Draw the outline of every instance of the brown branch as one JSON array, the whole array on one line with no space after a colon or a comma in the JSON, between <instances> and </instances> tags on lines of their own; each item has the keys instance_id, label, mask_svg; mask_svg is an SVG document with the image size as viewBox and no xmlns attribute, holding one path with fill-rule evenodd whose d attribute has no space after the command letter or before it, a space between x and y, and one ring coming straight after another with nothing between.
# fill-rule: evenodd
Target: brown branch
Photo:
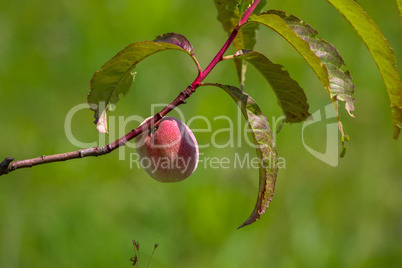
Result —
<instances>
[{"instance_id":1,"label":"brown branch","mask_svg":"<svg viewBox=\"0 0 402 268\"><path fill-rule=\"evenodd\" d=\"M26 168L48 163L65 161L73 159L91 156L100 156L111 152L120 147L125 145L128 142L144 131L148 129L176 107L187 102L184 101L195 91L194 87L190 85L190 86L180 93L176 99L170 104L165 107L157 114L147 120L136 129L132 130L126 135L107 145L98 147L93 147L85 149L59 154L50 155L46 156L46 155L30 159L11 162L15 159L11 157L6 157L0 164L0 176L7 174L12 171L23 168Z\"/></svg>"}]
</instances>

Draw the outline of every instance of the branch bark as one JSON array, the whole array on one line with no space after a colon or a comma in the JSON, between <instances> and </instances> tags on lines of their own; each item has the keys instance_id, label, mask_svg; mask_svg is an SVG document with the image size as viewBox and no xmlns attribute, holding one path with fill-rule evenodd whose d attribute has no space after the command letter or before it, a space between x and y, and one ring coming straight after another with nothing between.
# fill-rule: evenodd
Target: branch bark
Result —
<instances>
[{"instance_id":1,"label":"branch bark","mask_svg":"<svg viewBox=\"0 0 402 268\"><path fill-rule=\"evenodd\" d=\"M190 97L200 85L201 83L216 65L221 61L224 54L230 46L238 33L238 29L242 24L246 22L260 1L261 0L255 0L251 6L246 11L238 26L237 25L223 46L209 64L204 71L200 71L195 81L179 94L174 101L165 107L158 113L147 120L137 128L132 130L124 136L105 146L95 147L65 153L45 156L47 155L25 160L15 161L13 157L6 157L0 164L0 176L7 174L17 169L26 168L48 163L65 161L73 159L82 158L90 156L100 156L109 153L122 146L146 130L149 129L163 117L178 106L186 103L186 99Z\"/></svg>"}]
</instances>

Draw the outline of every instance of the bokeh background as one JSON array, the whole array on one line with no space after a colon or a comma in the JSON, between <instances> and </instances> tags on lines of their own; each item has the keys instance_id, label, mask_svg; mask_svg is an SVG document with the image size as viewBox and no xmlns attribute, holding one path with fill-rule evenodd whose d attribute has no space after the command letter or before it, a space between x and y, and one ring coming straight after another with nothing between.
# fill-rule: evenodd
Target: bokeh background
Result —
<instances>
[{"instance_id":1,"label":"bokeh background","mask_svg":"<svg viewBox=\"0 0 402 268\"><path fill-rule=\"evenodd\" d=\"M229 157L232 168L217 168L204 162L188 180L174 184L164 184L154 181L142 170L130 166L129 156L136 150L128 148L97 158L88 158L44 165L16 171L0 178L0 267L130 267L130 259L134 254L131 240L140 241L140 265L145 268L155 242L160 244L149 267L400 267L402 263L402 143L392 139L391 113L383 83L374 62L360 39L340 14L325 1L317 0L308 1L272 0L263 9L280 9L296 15L317 29L320 37L334 44L343 56L356 83L356 118L350 118L342 108L341 114L346 132L350 135L349 150L337 167L330 166L313 157L302 144L302 125L285 125L276 138L279 155L286 161L286 167L279 171L274 199L261 220L240 230L235 230L251 213L257 196L258 169L233 167L234 156L254 158L254 149L245 143L247 137L235 130L233 146L227 144L232 134L227 131L215 132L232 126L222 116L232 117L235 128L244 126L244 120L238 118L237 107L225 93L213 88L200 88L180 109L187 121L196 116L204 116L211 124L211 131L195 132L199 143L207 145L216 142L222 149L212 145L200 149L201 159ZM67 139L64 127L66 115L76 105L85 103L92 74L120 50L132 42L150 40L163 33L176 32L183 34L192 42L197 57L204 69L227 38L216 17L217 13L213 1L158 0L154 1L118 0L114 1L19 0L0 2L0 157L12 156L19 160L49 154L71 151L79 149ZM190 58L183 53L169 51L152 56L138 65L136 79L130 92L111 114L115 121L110 136L98 136L90 109L79 110L73 117L71 130L76 140L101 143L117 138L119 129L124 127L127 132L139 124L134 121L119 124L119 115L123 120L133 115L150 117L152 104L168 103L196 77L196 70ZM271 30L260 28L257 49L284 66L306 91L312 113L330 104L328 97L313 72L295 50ZM379 26L392 45L398 58L402 62L402 33L395 1L358 1ZM250 66L245 88L258 102L269 119L277 119L281 114L272 91L260 75ZM304 131L307 144L318 151L325 152L326 122L314 124ZM228 61L218 65L206 81L238 85L233 64ZM193 120L190 126L193 130L207 128L204 120Z\"/></svg>"}]
</instances>

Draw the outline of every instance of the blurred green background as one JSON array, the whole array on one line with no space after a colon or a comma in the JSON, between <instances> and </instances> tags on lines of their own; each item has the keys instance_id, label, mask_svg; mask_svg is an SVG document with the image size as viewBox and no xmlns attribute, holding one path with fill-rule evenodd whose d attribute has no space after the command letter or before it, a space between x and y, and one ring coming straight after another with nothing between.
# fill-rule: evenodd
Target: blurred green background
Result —
<instances>
[{"instance_id":1,"label":"blurred green background","mask_svg":"<svg viewBox=\"0 0 402 268\"><path fill-rule=\"evenodd\" d=\"M186 122L196 116L205 116L211 124L211 131L203 132L194 131L199 143L206 145L214 141L222 147L211 146L200 149L201 159L229 157L232 168L215 168L204 161L188 180L174 184L164 184L154 181L142 170L130 166L129 156L136 150L126 148L98 158L89 158L45 165L16 171L0 178L0 267L130 267L129 259L133 256L132 239L139 241L141 266L145 267L155 242L160 244L149 267L400 267L402 263L402 167L402 142L393 140L390 109L380 74L362 42L346 21L326 1L316 0L307 1L271 0L263 9L280 9L296 15L317 29L320 37L334 44L344 58L356 84L356 118L350 118L342 108L343 124L351 139L346 157L339 160L338 167L332 167L315 158L304 148L301 138L302 125L285 125L276 140L279 154L286 162L286 167L279 172L274 199L261 220L240 230L235 229L251 214L257 194L258 169L233 167L234 156L254 158L254 149L247 145L243 134L235 131L233 146L224 146L231 137L229 131L213 132L231 127L228 121L219 116L234 118L234 128L244 126L244 120L239 121L237 107L226 94L213 88L201 88L180 108ZM47 154L60 153L79 149L67 139L64 127L66 115L76 105L85 103L92 74L120 50L132 42L148 40L167 32L177 32L186 36L193 44L197 58L204 68L226 40L226 35L216 18L217 14L213 1L132 1L126 0L106 1L84 0L80 1L19 0L0 2L0 157L12 156L19 160ZM113 141L124 124L127 132L139 124L134 121L119 125L119 117L150 116L152 104L168 103L196 77L196 70L190 58L179 52L164 52L149 58L137 66L138 74L130 92L111 114L115 121L110 137L99 136L93 123L93 114L87 109L79 110L73 117L71 130L75 138L83 142ZM293 48L270 30L264 28L259 31L257 49L284 66L306 91L312 113L330 103L327 95L312 71ZM402 35L395 1L358 1L379 26L394 48L398 60L402 63ZM260 75L250 66L245 88L258 102L269 119L277 119L281 114L274 95ZM307 145L321 152L325 152L326 130L324 122L310 126L305 133ZM232 62L222 62L206 81L238 85ZM207 128L204 120L194 120L189 126L194 130Z\"/></svg>"}]
</instances>

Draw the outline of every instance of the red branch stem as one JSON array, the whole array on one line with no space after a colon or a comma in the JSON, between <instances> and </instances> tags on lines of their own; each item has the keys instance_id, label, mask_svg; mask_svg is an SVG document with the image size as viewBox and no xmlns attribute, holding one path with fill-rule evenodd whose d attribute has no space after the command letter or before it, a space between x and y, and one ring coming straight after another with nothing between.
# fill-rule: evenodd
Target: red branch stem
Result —
<instances>
[{"instance_id":1,"label":"red branch stem","mask_svg":"<svg viewBox=\"0 0 402 268\"><path fill-rule=\"evenodd\" d=\"M192 95L196 89L218 63L221 61L224 54L230 46L237 35L239 27L247 21L249 17L253 12L256 6L259 4L260 0L255 0L251 6L246 10L240 22L231 33L223 46L212 60L205 70L200 72L192 84L179 94L174 101L165 107L158 113L135 129L131 131L124 136L105 146L95 147L59 154L49 155L45 155L31 159L16 161L11 157L6 157L0 164L0 176L8 173L17 169L25 168L47 163L63 161L91 156L100 156L111 152L127 143L145 130L149 129L163 117L175 108L182 104L186 103L186 99Z\"/></svg>"}]
</instances>

